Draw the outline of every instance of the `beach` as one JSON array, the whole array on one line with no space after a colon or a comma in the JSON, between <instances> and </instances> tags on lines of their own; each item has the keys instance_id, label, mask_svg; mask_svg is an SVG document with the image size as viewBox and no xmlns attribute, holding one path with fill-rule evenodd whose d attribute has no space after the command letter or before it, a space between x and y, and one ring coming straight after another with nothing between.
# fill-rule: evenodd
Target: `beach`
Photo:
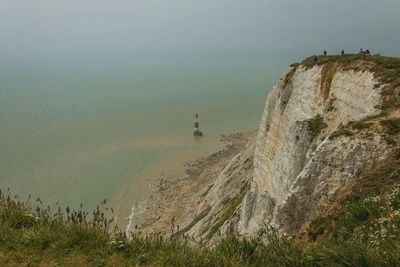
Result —
<instances>
[{"instance_id":1,"label":"beach","mask_svg":"<svg viewBox=\"0 0 400 267\"><path fill-rule=\"evenodd\" d=\"M151 234L157 234L168 235L183 228L191 222L187 214L192 214L196 213L197 204L204 198L216 178L232 158L244 148L250 139L254 139L256 134L256 130L229 134L219 136L218 141L220 145L220 149L211 153L202 155L192 160L184 160L185 164L181 164L180 173L170 174L164 173L163 175L155 177L150 196L132 204L131 213L128 218L128 223L125 232L129 237L132 233Z\"/></svg>"},{"instance_id":2,"label":"beach","mask_svg":"<svg viewBox=\"0 0 400 267\"><path fill-rule=\"evenodd\" d=\"M127 181L122 189L117 193L115 197L111 199L111 205L114 209L118 227L124 230L129 222L127 218L131 213L131 209L137 208L138 204L151 201L154 196L154 191L158 188L160 180L173 182L178 179L182 179L186 174L186 169L185 162L193 161L207 156L224 148L225 144L220 141L218 136L205 136L200 138L189 135L190 136L167 139L157 144L160 148L167 143L175 148L168 156L158 161L154 161L140 172L135 174L132 179Z\"/></svg>"}]
</instances>

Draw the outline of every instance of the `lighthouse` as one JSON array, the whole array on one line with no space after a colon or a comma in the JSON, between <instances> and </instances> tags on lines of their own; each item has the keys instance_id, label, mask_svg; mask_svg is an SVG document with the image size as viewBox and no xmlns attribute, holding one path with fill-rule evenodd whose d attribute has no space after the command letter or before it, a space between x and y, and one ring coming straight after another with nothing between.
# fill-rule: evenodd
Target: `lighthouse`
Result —
<instances>
[{"instance_id":1,"label":"lighthouse","mask_svg":"<svg viewBox=\"0 0 400 267\"><path fill-rule=\"evenodd\" d=\"M199 129L199 118L198 113L195 114L194 129L194 136L203 136L203 134Z\"/></svg>"}]
</instances>

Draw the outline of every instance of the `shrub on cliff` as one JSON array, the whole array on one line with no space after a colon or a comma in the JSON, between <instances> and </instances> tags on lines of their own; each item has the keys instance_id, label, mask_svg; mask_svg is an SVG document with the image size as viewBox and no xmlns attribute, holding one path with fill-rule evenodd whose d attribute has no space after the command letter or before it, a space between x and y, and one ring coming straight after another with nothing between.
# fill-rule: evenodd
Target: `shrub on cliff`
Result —
<instances>
[{"instance_id":1,"label":"shrub on cliff","mask_svg":"<svg viewBox=\"0 0 400 267\"><path fill-rule=\"evenodd\" d=\"M308 130L310 131L311 135L313 138L319 135L322 130L327 127L327 125L320 114L318 114L313 118L309 120L308 121Z\"/></svg>"}]
</instances>

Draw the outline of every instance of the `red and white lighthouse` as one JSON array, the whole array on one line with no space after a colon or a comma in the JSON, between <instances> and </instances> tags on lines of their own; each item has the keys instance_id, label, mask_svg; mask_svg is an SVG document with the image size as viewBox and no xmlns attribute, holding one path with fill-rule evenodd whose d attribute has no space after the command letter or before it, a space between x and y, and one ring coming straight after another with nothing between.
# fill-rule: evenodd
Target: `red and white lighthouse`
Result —
<instances>
[{"instance_id":1,"label":"red and white lighthouse","mask_svg":"<svg viewBox=\"0 0 400 267\"><path fill-rule=\"evenodd\" d=\"M195 124L194 129L195 131L199 131L199 122L198 113L196 113L195 116L195 122L194 126Z\"/></svg>"},{"instance_id":2,"label":"red and white lighthouse","mask_svg":"<svg viewBox=\"0 0 400 267\"><path fill-rule=\"evenodd\" d=\"M194 129L194 136L203 136L203 133L200 131L199 126L199 118L198 113L195 114Z\"/></svg>"}]
</instances>

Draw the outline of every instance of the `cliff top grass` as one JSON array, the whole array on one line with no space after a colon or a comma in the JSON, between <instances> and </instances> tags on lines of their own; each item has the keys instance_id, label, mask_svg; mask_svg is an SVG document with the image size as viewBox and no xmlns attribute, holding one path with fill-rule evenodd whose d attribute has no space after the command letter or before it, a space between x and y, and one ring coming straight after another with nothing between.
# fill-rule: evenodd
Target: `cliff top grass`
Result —
<instances>
[{"instance_id":1,"label":"cliff top grass","mask_svg":"<svg viewBox=\"0 0 400 267\"><path fill-rule=\"evenodd\" d=\"M335 62L342 63L351 63L357 61L371 62L380 66L385 69L395 69L400 70L400 57L394 57L382 56L378 54L366 56L357 54L347 54L343 55L337 55L321 56L317 56L317 61L314 60L315 56L308 57L299 64L308 67L313 67L314 65L318 65Z\"/></svg>"}]
</instances>

